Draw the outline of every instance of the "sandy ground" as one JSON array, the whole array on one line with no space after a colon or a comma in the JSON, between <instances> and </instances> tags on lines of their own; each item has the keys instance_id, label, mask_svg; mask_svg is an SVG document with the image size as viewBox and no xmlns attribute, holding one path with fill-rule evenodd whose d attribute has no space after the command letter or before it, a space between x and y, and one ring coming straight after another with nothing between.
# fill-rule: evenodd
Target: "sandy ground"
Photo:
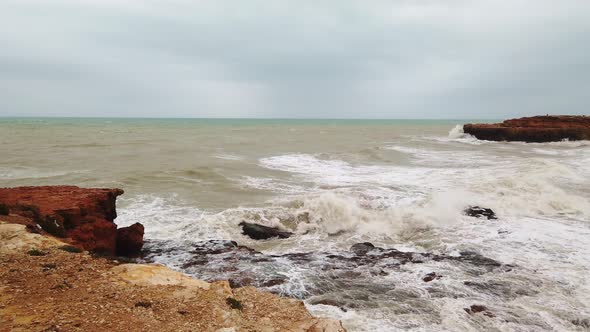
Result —
<instances>
[{"instance_id":1,"label":"sandy ground","mask_svg":"<svg viewBox=\"0 0 590 332\"><path fill-rule=\"evenodd\" d=\"M0 223L0 331L238 331L344 331L339 321L313 318L302 302L259 291L251 287L231 289L227 282L209 283L192 278L158 265L126 264L104 258L94 257L85 252L70 252L63 249L64 243L52 238L27 232L23 225Z\"/></svg>"}]
</instances>

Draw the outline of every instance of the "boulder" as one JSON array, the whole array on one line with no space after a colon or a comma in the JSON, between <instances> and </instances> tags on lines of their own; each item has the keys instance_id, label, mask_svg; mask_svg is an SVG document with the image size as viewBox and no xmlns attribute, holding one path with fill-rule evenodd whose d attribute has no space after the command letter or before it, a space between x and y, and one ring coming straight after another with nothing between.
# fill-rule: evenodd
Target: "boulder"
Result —
<instances>
[{"instance_id":1,"label":"boulder","mask_svg":"<svg viewBox=\"0 0 590 332\"><path fill-rule=\"evenodd\" d=\"M284 238L288 238L293 235L293 233L279 230L279 229L258 224L250 223L244 221L239 224L242 228L242 234L246 235L255 240L260 240L272 238L276 237L284 239Z\"/></svg>"},{"instance_id":2,"label":"boulder","mask_svg":"<svg viewBox=\"0 0 590 332\"><path fill-rule=\"evenodd\" d=\"M590 140L590 116L551 116L547 115L507 120L501 123L491 124L465 124L463 128L464 132L482 140L499 141L549 142L566 140Z\"/></svg>"},{"instance_id":3,"label":"boulder","mask_svg":"<svg viewBox=\"0 0 590 332\"><path fill-rule=\"evenodd\" d=\"M495 213L492 209L479 207L480 206L471 206L464 210L464 214L471 217L480 218L486 218L489 220L493 220L497 219L497 217Z\"/></svg>"},{"instance_id":4,"label":"boulder","mask_svg":"<svg viewBox=\"0 0 590 332\"><path fill-rule=\"evenodd\" d=\"M139 255L143 245L144 226L140 223L136 223L130 226L117 229L117 239L116 243L117 245L116 249L117 255L122 256L134 257Z\"/></svg>"},{"instance_id":5,"label":"boulder","mask_svg":"<svg viewBox=\"0 0 590 332\"><path fill-rule=\"evenodd\" d=\"M74 186L40 186L34 187L0 188L0 203L8 208L11 215L24 217L30 223L29 228L36 229L38 224L42 230L55 236L67 239L73 244L81 247L89 251L112 255L116 254L117 242L117 225L113 222L116 217L116 198L124 192L120 189L113 189L81 188Z\"/></svg>"}]
</instances>

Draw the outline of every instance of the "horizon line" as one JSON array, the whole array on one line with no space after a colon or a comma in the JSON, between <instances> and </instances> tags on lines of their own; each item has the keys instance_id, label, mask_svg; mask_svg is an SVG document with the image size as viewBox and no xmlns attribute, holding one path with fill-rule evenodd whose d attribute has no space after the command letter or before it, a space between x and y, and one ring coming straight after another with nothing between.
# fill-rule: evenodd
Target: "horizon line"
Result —
<instances>
[{"instance_id":1,"label":"horizon line","mask_svg":"<svg viewBox=\"0 0 590 332\"><path fill-rule=\"evenodd\" d=\"M97 116L0 116L0 119L129 119L162 120L184 119L203 120L372 120L376 121L383 120L499 120L500 118L454 118L351 118L314 118L278 117L275 118L271 117L137 117L131 116L127 117L115 116L107 116L103 117Z\"/></svg>"}]
</instances>

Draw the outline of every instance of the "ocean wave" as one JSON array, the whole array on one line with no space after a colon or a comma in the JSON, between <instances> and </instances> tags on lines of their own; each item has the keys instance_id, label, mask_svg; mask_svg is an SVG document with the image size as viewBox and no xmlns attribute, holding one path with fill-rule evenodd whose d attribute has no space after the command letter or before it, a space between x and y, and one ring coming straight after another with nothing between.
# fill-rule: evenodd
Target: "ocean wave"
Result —
<instances>
[{"instance_id":1,"label":"ocean wave","mask_svg":"<svg viewBox=\"0 0 590 332\"><path fill-rule=\"evenodd\" d=\"M509 163L511 161L499 156L486 154L486 152L470 150L461 150L457 149L451 150L440 150L428 149L396 145L383 147L386 149L395 151L410 155L413 160L418 164L440 167L448 166L465 167L471 168L483 165L497 165L503 163Z\"/></svg>"},{"instance_id":2,"label":"ocean wave","mask_svg":"<svg viewBox=\"0 0 590 332\"><path fill-rule=\"evenodd\" d=\"M310 190L310 189L303 186L285 182L277 179L265 177L259 177L243 176L239 181L244 187L254 189L267 191L285 194L300 194Z\"/></svg>"},{"instance_id":3,"label":"ocean wave","mask_svg":"<svg viewBox=\"0 0 590 332\"><path fill-rule=\"evenodd\" d=\"M322 160L310 155L285 155L262 159L259 164L270 169L291 172L293 176L302 180L314 182L320 187L325 186L331 189L352 187L370 190L381 188L411 197L420 197L425 193L435 195L441 193L459 191L466 193L462 199L463 205L478 204L493 206L505 214L526 215L590 215L589 204L583 193L569 192L564 189L572 183L588 183L588 179L580 172L579 165L556 160L519 156L497 157L498 161L493 163L483 162L476 167L462 167L461 163L448 163L454 167L440 168L362 165L353 165L340 160ZM389 206L396 207L396 202L392 201ZM468 163L476 162L466 157Z\"/></svg>"},{"instance_id":4,"label":"ocean wave","mask_svg":"<svg viewBox=\"0 0 590 332\"><path fill-rule=\"evenodd\" d=\"M349 274L359 274L358 280L325 279L331 275L329 271L321 279L313 269L322 267L323 261L315 261L307 265L297 266L277 257L273 263L245 264L238 262L232 266L242 273L262 276L280 274L288 277L288 282L272 289L283 294L307 299L307 307L315 314L334 313L333 317L341 318L350 329L366 331L373 329L482 330L491 322L465 318L464 309L474 304L485 304L498 318L492 322L498 330L513 330L517 327L536 330L569 329L569 322L579 317L566 308L585 307L589 302L587 294L590 289L584 271L572 266L590 266L590 248L586 239L589 234L578 221L570 222L555 219L502 217L499 221L489 222L455 215L462 204L461 196L469 193L454 192L441 194L418 204L409 204L405 212L407 221L397 225L398 235L386 236L394 220L403 220L383 211L373 211L363 208L356 199L341 193L325 193L262 208L237 208L214 213L183 206L183 201L173 195L165 198L151 195L143 195L123 201L118 222L122 225L137 221L147 224L147 239L165 239L180 248L171 255L166 254L156 257L156 261L183 270L183 262L191 261L191 242L208 239L230 239L264 252L268 255L304 252L341 252L356 242L370 241L377 245L410 251L419 248L451 255L455 252L476 250L512 266L512 270L498 273L475 273L462 265L433 261L420 264L407 264L393 271L352 269ZM283 240L253 241L241 235L237 222L242 218L273 226L280 226L297 232L295 237ZM326 298L346 299L354 308L345 312L336 307L310 303L309 294L318 291ZM429 229L415 225L420 210L428 212L435 221L448 212L454 222ZM198 276L207 279L228 278L213 261L212 266L201 268ZM422 276L435 271L444 277L433 283L422 282ZM343 288L341 282L349 282Z\"/></svg>"}]
</instances>

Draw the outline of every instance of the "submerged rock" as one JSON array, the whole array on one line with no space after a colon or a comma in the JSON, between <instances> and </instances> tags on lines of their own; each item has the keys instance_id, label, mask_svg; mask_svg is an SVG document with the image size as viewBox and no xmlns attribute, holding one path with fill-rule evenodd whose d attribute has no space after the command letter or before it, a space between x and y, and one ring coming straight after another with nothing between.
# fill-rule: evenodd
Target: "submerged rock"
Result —
<instances>
[{"instance_id":1,"label":"submerged rock","mask_svg":"<svg viewBox=\"0 0 590 332\"><path fill-rule=\"evenodd\" d=\"M90 251L113 255L117 252L117 225L113 222L116 217L116 198L124 192L120 189L114 189L82 188L74 186L39 186L30 187L0 188L0 202L10 210L10 214L25 218L30 229L37 229L37 224L44 231L55 236L69 239L72 243ZM139 242L139 233L135 232L134 242ZM125 246L123 239L119 244Z\"/></svg>"},{"instance_id":2,"label":"submerged rock","mask_svg":"<svg viewBox=\"0 0 590 332\"><path fill-rule=\"evenodd\" d=\"M463 128L464 132L482 140L501 141L546 142L568 140L590 140L590 117L586 116L549 116L547 115L508 120L501 123L493 124L466 124Z\"/></svg>"},{"instance_id":3,"label":"submerged rock","mask_svg":"<svg viewBox=\"0 0 590 332\"><path fill-rule=\"evenodd\" d=\"M471 217L480 218L486 218L489 220L493 220L497 219L497 217L495 213L492 209L479 207L480 206L471 206L464 210L464 214Z\"/></svg>"},{"instance_id":4,"label":"submerged rock","mask_svg":"<svg viewBox=\"0 0 590 332\"><path fill-rule=\"evenodd\" d=\"M253 239L258 240L268 239L274 237L283 238L288 238L293 235L293 233L279 230L279 229L258 224L250 223L244 221L239 224L242 228L243 234L248 236Z\"/></svg>"}]
</instances>

